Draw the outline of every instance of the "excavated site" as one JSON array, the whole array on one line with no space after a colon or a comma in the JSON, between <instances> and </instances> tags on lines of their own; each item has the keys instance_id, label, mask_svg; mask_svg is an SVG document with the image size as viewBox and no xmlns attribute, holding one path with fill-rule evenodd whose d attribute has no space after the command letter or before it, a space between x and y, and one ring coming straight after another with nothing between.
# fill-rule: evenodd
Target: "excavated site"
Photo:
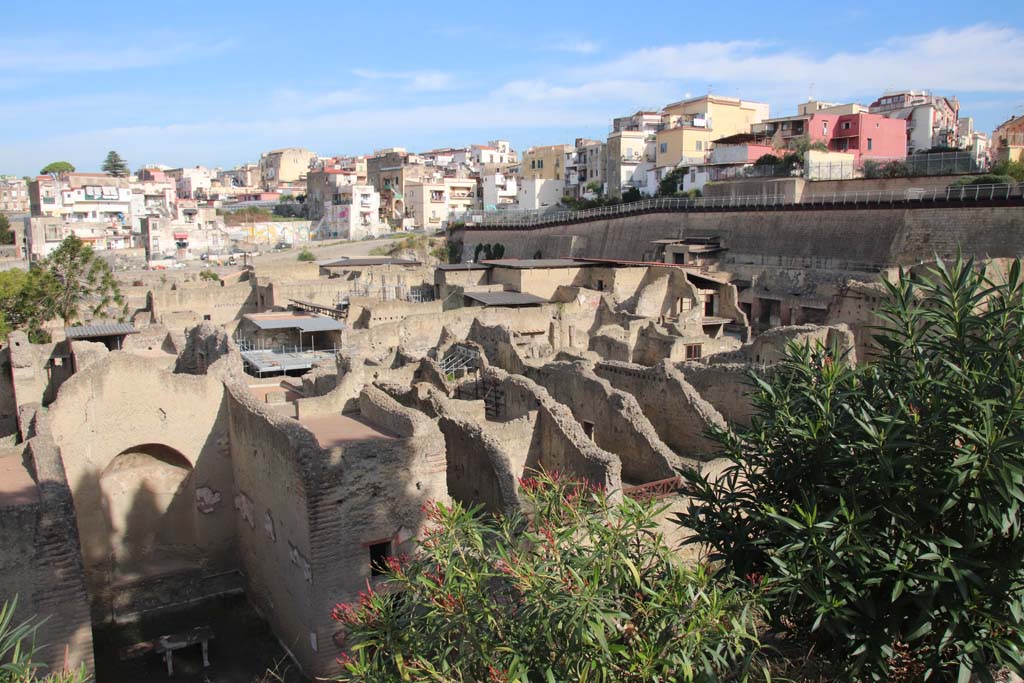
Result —
<instances>
[{"instance_id":1,"label":"excavated site","mask_svg":"<svg viewBox=\"0 0 1024 683\"><path fill-rule=\"evenodd\" d=\"M400 259L366 258L322 263L257 264L211 283L135 275L123 281L133 312L130 323L70 327L58 342L38 346L15 332L0 356L0 425L4 489L0 494L4 554L0 574L26 614L55 615L40 628L43 656L55 666L66 660L93 668L93 629L243 593L307 677L333 674L346 639L330 610L376 580L380 559L410 550L426 522L422 508L426 502L453 500L496 512L520 507L520 477L543 468L600 484L619 495L663 498L670 507L684 504L679 475L687 470L714 472L714 445L707 431L750 422L748 372L769 372L790 341L838 343L855 363L868 313L858 304L850 320L817 325L769 326L754 334L737 285L711 267L567 259L506 260L434 267ZM830 305L836 313L873 285L861 284Z\"/></svg>"}]
</instances>

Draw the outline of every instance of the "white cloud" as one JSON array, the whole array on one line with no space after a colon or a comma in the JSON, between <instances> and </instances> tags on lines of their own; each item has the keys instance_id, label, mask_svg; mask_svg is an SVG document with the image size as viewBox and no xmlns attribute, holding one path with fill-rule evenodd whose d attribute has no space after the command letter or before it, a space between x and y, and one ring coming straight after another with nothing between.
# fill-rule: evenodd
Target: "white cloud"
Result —
<instances>
[{"instance_id":1,"label":"white cloud","mask_svg":"<svg viewBox=\"0 0 1024 683\"><path fill-rule=\"evenodd\" d=\"M637 50L617 59L576 71L577 76L624 79L696 81L711 84L747 84L762 90L779 85L806 88L813 83L816 90L826 90L833 96L846 97L893 88L934 88L950 94L958 92L1024 92L1024 31L1014 28L980 24L957 30L939 30L931 33L890 38L877 47L859 52L839 52L820 58L796 50L786 49L755 41L699 42ZM993 58L992 46L998 46L998 59Z\"/></svg>"},{"instance_id":2,"label":"white cloud","mask_svg":"<svg viewBox=\"0 0 1024 683\"><path fill-rule=\"evenodd\" d=\"M600 46L596 42L585 40L564 40L554 44L551 49L555 51L586 55L594 54L600 50Z\"/></svg>"},{"instance_id":3,"label":"white cloud","mask_svg":"<svg viewBox=\"0 0 1024 683\"><path fill-rule=\"evenodd\" d=\"M29 41L22 39L0 43L0 70L35 74L72 73L95 71L113 71L137 68L148 68L189 61L222 53L231 47L231 41L205 41L201 42L174 40L161 36L133 45L121 45L104 41L100 46L93 40L87 45L77 44L74 38L47 36L41 36Z\"/></svg>"},{"instance_id":4,"label":"white cloud","mask_svg":"<svg viewBox=\"0 0 1024 683\"><path fill-rule=\"evenodd\" d=\"M413 92L431 92L451 89L455 83L455 78L453 74L437 70L395 71L382 71L367 69L354 69L351 73L360 78L370 80L393 80L404 81L406 90Z\"/></svg>"}]
</instances>

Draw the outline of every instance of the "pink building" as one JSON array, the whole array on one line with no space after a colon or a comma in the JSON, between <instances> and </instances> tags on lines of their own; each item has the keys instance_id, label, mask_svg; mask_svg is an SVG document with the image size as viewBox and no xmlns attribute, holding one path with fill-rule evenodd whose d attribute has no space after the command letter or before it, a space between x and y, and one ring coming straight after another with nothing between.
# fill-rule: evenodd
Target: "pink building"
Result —
<instances>
[{"instance_id":1,"label":"pink building","mask_svg":"<svg viewBox=\"0 0 1024 683\"><path fill-rule=\"evenodd\" d=\"M781 147L792 147L796 139L805 136L813 142L823 142L829 151L854 154L857 161L869 158L904 158L907 153L907 121L865 112L849 113L828 113L817 111L799 115L768 120L764 122L764 132L773 138L773 143Z\"/></svg>"}]
</instances>

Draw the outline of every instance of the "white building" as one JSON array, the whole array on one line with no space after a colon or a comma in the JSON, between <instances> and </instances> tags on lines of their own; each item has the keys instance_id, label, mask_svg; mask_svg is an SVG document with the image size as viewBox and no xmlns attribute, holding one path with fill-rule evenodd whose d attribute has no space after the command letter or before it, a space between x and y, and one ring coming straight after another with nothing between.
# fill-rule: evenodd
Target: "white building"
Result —
<instances>
[{"instance_id":1,"label":"white building","mask_svg":"<svg viewBox=\"0 0 1024 683\"><path fill-rule=\"evenodd\" d=\"M500 171L488 172L481 176L483 210L491 210L510 207L517 202L518 186L516 175L509 173L504 173Z\"/></svg>"},{"instance_id":2,"label":"white building","mask_svg":"<svg viewBox=\"0 0 1024 683\"><path fill-rule=\"evenodd\" d=\"M358 240L368 236L375 236L388 232L390 227L380 221L380 195L371 185L355 184L346 184L338 187L336 193L331 200L323 205L322 213L315 223L313 232L317 239L339 239Z\"/></svg>"},{"instance_id":3,"label":"white building","mask_svg":"<svg viewBox=\"0 0 1024 683\"><path fill-rule=\"evenodd\" d=\"M559 204L564 195L565 185L564 179L521 179L517 194L516 208L523 210L542 210Z\"/></svg>"}]
</instances>

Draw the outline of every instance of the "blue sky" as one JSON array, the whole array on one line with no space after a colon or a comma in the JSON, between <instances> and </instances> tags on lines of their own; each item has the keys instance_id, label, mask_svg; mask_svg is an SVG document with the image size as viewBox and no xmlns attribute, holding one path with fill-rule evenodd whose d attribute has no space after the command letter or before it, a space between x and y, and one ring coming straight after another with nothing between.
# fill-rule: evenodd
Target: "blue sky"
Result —
<instances>
[{"instance_id":1,"label":"blue sky","mask_svg":"<svg viewBox=\"0 0 1024 683\"><path fill-rule=\"evenodd\" d=\"M0 1L0 173L33 174L50 161L67 158L81 170L97 169L108 149L117 149L135 169L144 164L229 166L258 159L260 151L283 146L305 146L323 154L365 153L389 145L418 150L507 138L518 148L606 136L612 117L708 92L770 102L774 116L790 113L806 98L869 103L886 88L926 88L961 99L962 110L985 132L1013 114L1024 114L1024 2L1013 0L980 3L938 2L775 3L736 1L731 3L471 2L304 2L120 2L61 0L36 3Z\"/></svg>"}]
</instances>

